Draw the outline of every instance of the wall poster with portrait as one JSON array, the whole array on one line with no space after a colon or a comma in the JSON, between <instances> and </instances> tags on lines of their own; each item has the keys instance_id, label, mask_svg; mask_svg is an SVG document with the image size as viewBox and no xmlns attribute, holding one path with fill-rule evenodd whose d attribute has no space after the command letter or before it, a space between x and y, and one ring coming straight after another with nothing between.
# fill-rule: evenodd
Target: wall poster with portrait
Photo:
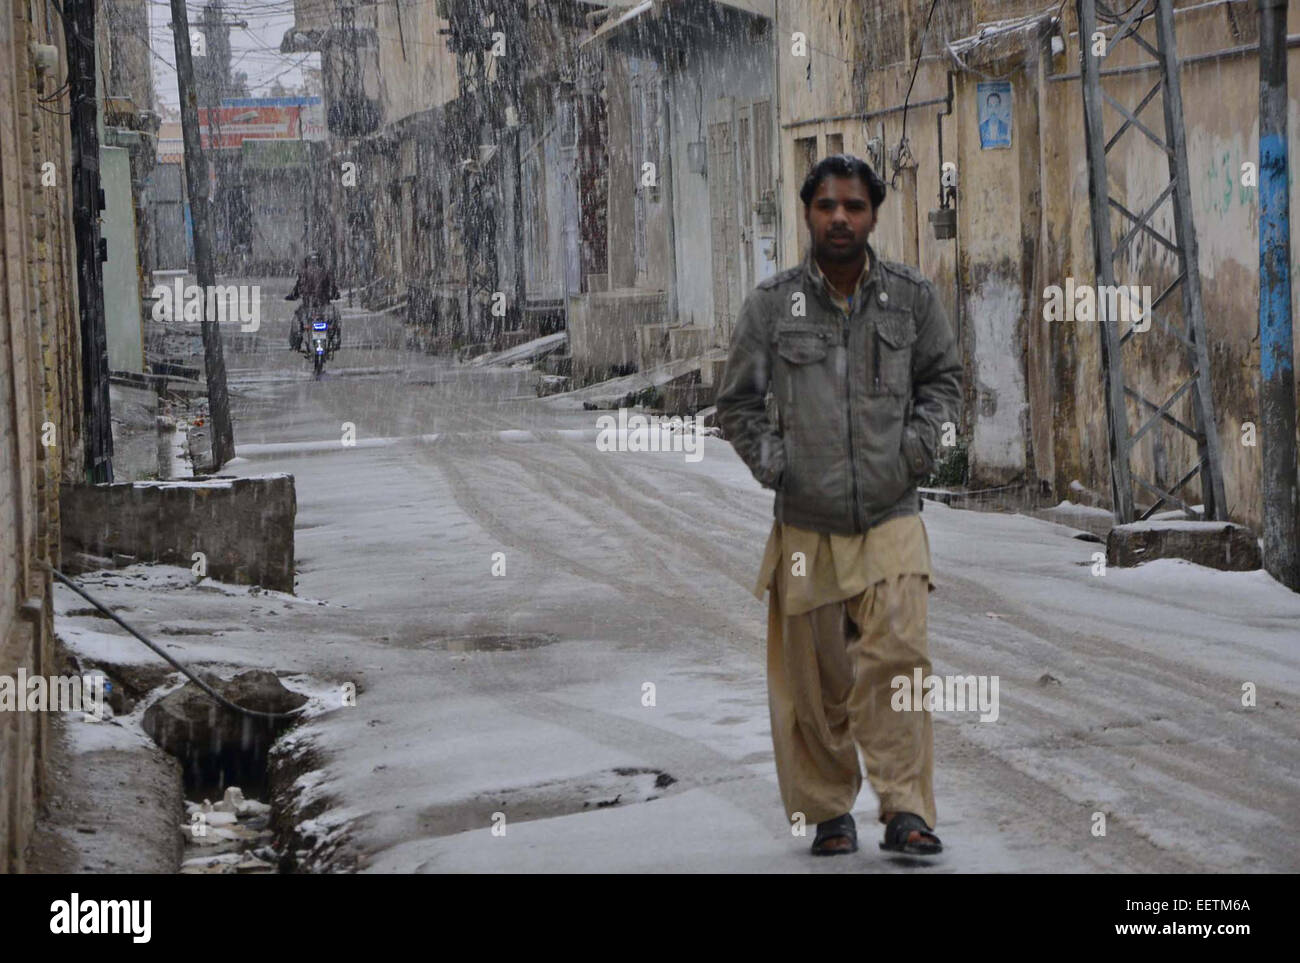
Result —
<instances>
[{"instance_id":1,"label":"wall poster with portrait","mask_svg":"<svg viewBox=\"0 0 1300 963\"><path fill-rule=\"evenodd\" d=\"M981 149L1009 149L1011 145L1012 113L1012 93L1010 81L993 81L977 83L978 118Z\"/></svg>"}]
</instances>

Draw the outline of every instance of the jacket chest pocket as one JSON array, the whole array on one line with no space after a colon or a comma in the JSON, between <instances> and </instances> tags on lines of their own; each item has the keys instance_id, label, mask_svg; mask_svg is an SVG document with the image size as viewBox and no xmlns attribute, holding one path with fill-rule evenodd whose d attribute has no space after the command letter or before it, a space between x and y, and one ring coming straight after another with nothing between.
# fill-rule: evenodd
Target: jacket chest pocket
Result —
<instances>
[{"instance_id":1,"label":"jacket chest pocket","mask_svg":"<svg viewBox=\"0 0 1300 963\"><path fill-rule=\"evenodd\" d=\"M781 358L790 365L797 366L815 364L825 359L829 343L829 334L822 329L782 329L777 332L777 351Z\"/></svg>"},{"instance_id":2,"label":"jacket chest pocket","mask_svg":"<svg viewBox=\"0 0 1300 963\"><path fill-rule=\"evenodd\" d=\"M874 351L872 375L872 394L908 395L911 390L911 371L913 348L917 335L914 321L910 312L900 311L883 311L876 315L873 343Z\"/></svg>"},{"instance_id":3,"label":"jacket chest pocket","mask_svg":"<svg viewBox=\"0 0 1300 963\"><path fill-rule=\"evenodd\" d=\"M826 381L824 364L830 347L830 333L822 329L808 327L804 328L785 328L777 330L775 348L780 361L777 366L778 402L782 409L782 430L797 422L805 422L810 415L822 406L820 396L824 393Z\"/></svg>"}]
</instances>

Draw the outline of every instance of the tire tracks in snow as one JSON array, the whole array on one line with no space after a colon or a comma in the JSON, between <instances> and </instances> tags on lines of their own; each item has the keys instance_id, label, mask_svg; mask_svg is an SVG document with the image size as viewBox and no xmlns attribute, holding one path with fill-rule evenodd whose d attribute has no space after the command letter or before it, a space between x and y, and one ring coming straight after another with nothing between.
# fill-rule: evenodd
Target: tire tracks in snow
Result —
<instances>
[{"instance_id":1,"label":"tire tracks in snow","mask_svg":"<svg viewBox=\"0 0 1300 963\"><path fill-rule=\"evenodd\" d=\"M683 607L696 612L696 623L724 638L746 638L750 633L750 627L696 601L690 586L684 586L678 594L668 594L646 580L612 574L552 546L535 527L529 532L526 516L517 505L498 508L492 504L491 496L482 485L467 475L471 469L457 462L454 445L444 445L422 450L418 456L435 464L447 479L457 506L501 544L527 554L546 566L616 591L624 603L633 602L642 604L647 615L657 621L669 620L681 623L680 613Z\"/></svg>"},{"instance_id":2,"label":"tire tracks in snow","mask_svg":"<svg viewBox=\"0 0 1300 963\"><path fill-rule=\"evenodd\" d=\"M1241 682L1090 632L1082 634L1041 619L981 583L949 572L935 559L941 590L931 602L931 654L962 671L1001 675L1006 681L1002 726L986 734L959 724L936 724L937 764L944 782L957 785L963 807L980 811L980 825L1012 847L1066 851L1101 870L1184 872L1211 869L1296 868L1297 825L1293 751L1300 727L1278 711L1250 714L1202 707L1228 703ZM446 441L416 452L445 476L458 506L494 537L547 565L608 588L659 613L668 597L677 608L662 618L728 636L754 634L701 601L692 574L698 567L749 590L742 568L758 564L761 542L748 549L750 536L701 537L700 530L734 528L737 518L757 519L765 513L745 507L746 495L709 478L646 458L613 458L537 425L527 426L537 443ZM472 680L475 690L526 714L643 758L654 747L653 765L734 795L736 804L765 824L780 814L772 783L709 747L706 742L527 689L492 659L492 671ZM531 510L553 517L557 509L590 519L597 530L614 532L618 544L644 543L688 551L686 568L647 555L634 558L636 578L590 565L529 520ZM438 422L499 430L517 427L520 419L486 401L439 403ZM511 486L531 484L534 501L503 504L499 476L504 462ZM662 502L646 491L648 476L653 491L664 479L701 497ZM1092 810L1109 811L1107 837L1094 839L1087 830ZM1064 677L1065 686L1038 687L1037 676L1044 668ZM1136 630L1098 612L1098 622L1129 638ZM969 614L988 609L1007 614L987 627ZM529 589L534 598L547 592L544 579ZM648 625L650 639L665 639L663 629ZM668 595L646 582L674 586Z\"/></svg>"},{"instance_id":3,"label":"tire tracks in snow","mask_svg":"<svg viewBox=\"0 0 1300 963\"><path fill-rule=\"evenodd\" d=\"M1295 868L1300 861L1300 807L1296 806L1295 725L1280 710L1258 709L1249 714L1232 708L1241 681L1164 658L1115 640L1090 633L1074 633L1037 617L979 583L940 569L942 584L953 587L956 601L936 596L930 618L947 626L931 635L931 651L936 660L959 662L961 673L1005 674L1006 665L1019 666L1031 652L1040 666L1070 665L1066 685L1041 688L1025 677L1021 689L1003 689L1002 718L1018 723L1007 741L979 738L983 750L1033 781L1054 781L1077 798L1079 807L1113 812L1108 827L1129 826L1158 852L1132 865L1135 870L1185 871L1219 869ZM998 622L1016 629L1018 641L1002 640L993 631L978 643L958 641L952 628L970 629L970 613L991 609L1006 613ZM1216 850L1216 866L1206 866L1205 848ZM1191 834L1186 849L1169 841ZM1079 810L1071 818L1077 821L1087 816Z\"/></svg>"}]
</instances>

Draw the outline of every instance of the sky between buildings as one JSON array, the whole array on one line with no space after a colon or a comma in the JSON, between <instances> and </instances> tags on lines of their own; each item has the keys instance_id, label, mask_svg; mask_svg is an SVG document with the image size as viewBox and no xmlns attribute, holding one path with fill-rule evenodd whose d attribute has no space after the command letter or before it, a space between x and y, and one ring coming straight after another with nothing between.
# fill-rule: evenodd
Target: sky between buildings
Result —
<instances>
[{"instance_id":1,"label":"sky between buildings","mask_svg":"<svg viewBox=\"0 0 1300 963\"><path fill-rule=\"evenodd\" d=\"M247 73L250 96L271 96L271 86L277 81L286 88L297 89L304 83L303 68L319 68L319 55L314 53L284 55L279 52L280 39L294 23L293 0L224 0L224 19L228 22L242 20L247 22L247 28L231 27L232 74ZM176 82L174 41L170 27L171 13L169 0L150 0L150 45L154 53L152 63L160 113L180 108ZM188 2L187 7L191 30L202 20L203 2Z\"/></svg>"}]
</instances>

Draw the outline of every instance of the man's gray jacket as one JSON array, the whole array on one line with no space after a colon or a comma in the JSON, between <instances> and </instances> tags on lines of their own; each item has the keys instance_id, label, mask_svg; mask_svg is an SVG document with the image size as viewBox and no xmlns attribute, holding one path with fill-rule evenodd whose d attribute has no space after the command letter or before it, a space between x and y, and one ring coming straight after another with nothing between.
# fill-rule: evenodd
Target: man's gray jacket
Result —
<instances>
[{"instance_id":1,"label":"man's gray jacket","mask_svg":"<svg viewBox=\"0 0 1300 963\"><path fill-rule=\"evenodd\" d=\"M932 470L944 422L956 422L961 395L962 364L952 329L932 283L909 266L881 261L869 246L870 269L848 315L834 304L811 260L761 282L742 305L717 403L718 420L729 441L762 485L776 490L775 519L812 531L847 534L860 533L889 518L919 511L917 483ZM776 405L775 424L765 401L770 387Z\"/></svg>"}]
</instances>

